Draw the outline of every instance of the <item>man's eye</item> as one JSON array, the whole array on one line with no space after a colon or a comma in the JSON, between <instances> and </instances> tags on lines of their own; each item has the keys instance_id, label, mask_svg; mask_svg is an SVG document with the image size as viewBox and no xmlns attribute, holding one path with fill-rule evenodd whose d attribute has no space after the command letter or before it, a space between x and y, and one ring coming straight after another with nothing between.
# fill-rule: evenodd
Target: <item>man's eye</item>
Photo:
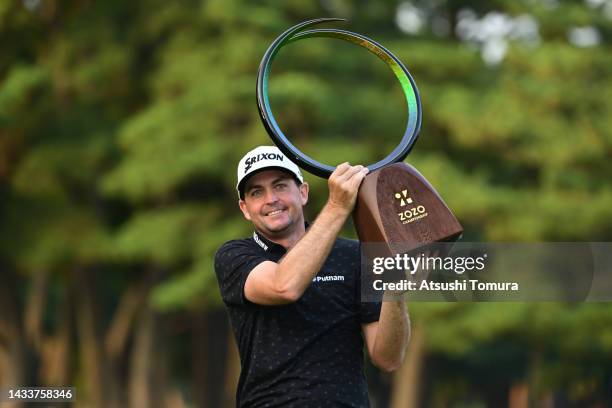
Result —
<instances>
[{"instance_id":1,"label":"man's eye","mask_svg":"<svg viewBox=\"0 0 612 408\"><path fill-rule=\"evenodd\" d=\"M287 188L287 184L285 183L279 183L275 185L278 190L283 190Z\"/></svg>"},{"instance_id":2,"label":"man's eye","mask_svg":"<svg viewBox=\"0 0 612 408\"><path fill-rule=\"evenodd\" d=\"M252 198L253 197L259 197L261 194L261 190L252 190L250 194Z\"/></svg>"}]
</instances>

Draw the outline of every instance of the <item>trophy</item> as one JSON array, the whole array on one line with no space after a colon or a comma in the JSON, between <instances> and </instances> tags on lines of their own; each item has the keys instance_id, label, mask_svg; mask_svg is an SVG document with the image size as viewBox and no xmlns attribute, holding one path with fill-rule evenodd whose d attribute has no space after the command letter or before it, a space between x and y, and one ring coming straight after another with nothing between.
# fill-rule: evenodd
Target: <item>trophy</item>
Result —
<instances>
[{"instance_id":1,"label":"trophy","mask_svg":"<svg viewBox=\"0 0 612 408\"><path fill-rule=\"evenodd\" d=\"M367 166L369 171L360 188L353 216L354 222L360 241L367 243L386 243L390 254L402 254L421 250L435 242L453 242L460 238L463 230L456 218L433 187L415 168L403 162L418 138L421 122L421 103L415 82L401 61L382 45L360 34L338 29L306 29L316 24L346 20L337 18L321 18L300 23L282 33L268 48L260 64L257 80L257 103L261 119L271 139L286 156L305 170L320 177L328 178L335 168L317 161L306 155L288 140L276 122L270 107L268 95L268 80L271 63L281 48L288 43L312 37L330 37L344 40L366 48L386 63L400 82L407 101L408 115L406 130L398 146L386 158Z\"/></svg>"}]
</instances>

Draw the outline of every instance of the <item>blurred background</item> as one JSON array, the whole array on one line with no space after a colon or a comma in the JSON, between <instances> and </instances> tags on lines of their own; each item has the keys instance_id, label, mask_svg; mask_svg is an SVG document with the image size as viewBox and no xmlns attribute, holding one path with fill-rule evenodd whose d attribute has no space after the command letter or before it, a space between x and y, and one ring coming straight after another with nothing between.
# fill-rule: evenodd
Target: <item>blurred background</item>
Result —
<instances>
[{"instance_id":1,"label":"blurred background","mask_svg":"<svg viewBox=\"0 0 612 408\"><path fill-rule=\"evenodd\" d=\"M345 17L350 21L333 25L372 37L394 52L410 70L419 88L424 109L421 137L406 161L417 167L439 191L465 227L464 240L524 242L553 241L612 241L612 0L391 1L299 0L249 2L245 0L135 1L1 0L0 9L0 386L71 385L77 388L77 407L232 407L240 365L212 268L213 252L226 240L250 235L251 227L239 214L234 186L237 159L256 145L271 144L260 121L255 102L255 80L260 59L270 43L289 26L315 17ZM367 367L373 407L612 407L612 307L605 303L410 303L414 334L405 365L392 375ZM405 104L399 84L386 65L362 48L333 39L310 39L290 44L280 52L271 73L270 96L277 119L290 138L307 153L327 163L371 163L383 157L397 144L405 126ZM307 213L312 220L327 198L325 181L306 174L313 190ZM347 224L344 235L354 237L352 226Z\"/></svg>"}]
</instances>

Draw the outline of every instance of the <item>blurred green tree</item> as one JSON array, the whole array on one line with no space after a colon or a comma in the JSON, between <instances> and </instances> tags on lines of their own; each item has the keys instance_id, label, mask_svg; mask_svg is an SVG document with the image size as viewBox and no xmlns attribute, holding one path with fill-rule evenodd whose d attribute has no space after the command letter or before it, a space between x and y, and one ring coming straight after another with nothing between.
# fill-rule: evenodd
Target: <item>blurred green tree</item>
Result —
<instances>
[{"instance_id":1,"label":"blurred green tree","mask_svg":"<svg viewBox=\"0 0 612 408\"><path fill-rule=\"evenodd\" d=\"M465 240L522 241L609 241L612 236L612 106L611 2L453 1L424 2L268 1L106 2L102 3L46 1L5 2L0 8L0 300L0 379L3 384L77 384L92 406L154 406L180 387L190 387L197 404L219 406L223 397L211 397L225 380L220 374L204 386L214 354L201 351L227 342L228 334L209 328L221 321L213 312L221 307L212 266L214 251L225 240L248 235L250 228L236 209L235 164L243 153L257 145L270 143L258 118L254 95L256 68L268 44L284 29L299 21L322 16L348 17L348 29L376 38L401 58L413 75L421 92L424 115L420 140L407 160L418 168L440 192L466 228ZM475 398L494 406L527 382L533 400L554 392L569 401L603 404L609 380L612 349L608 305L488 304L410 304L421 340L411 360L421 359L421 402L434 406ZM394 77L382 63L360 48L329 39L314 39L290 45L280 53L271 74L271 103L281 125L303 151L334 165L344 160L369 163L384 157L401 133L404 119L402 95ZM308 215L312 219L326 198L326 182L308 176L313 188ZM228 378L237 364L230 352ZM396 389L405 385L406 377L397 376ZM192 343L172 333L192 335ZM186 358L183 349L188 349L196 358Z\"/></svg>"}]
</instances>

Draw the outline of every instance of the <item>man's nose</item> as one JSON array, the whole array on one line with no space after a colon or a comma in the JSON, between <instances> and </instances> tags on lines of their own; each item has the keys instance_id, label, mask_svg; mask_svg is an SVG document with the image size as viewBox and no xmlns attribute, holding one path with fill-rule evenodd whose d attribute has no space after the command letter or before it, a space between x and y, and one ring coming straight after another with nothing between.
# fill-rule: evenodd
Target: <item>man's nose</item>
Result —
<instances>
[{"instance_id":1,"label":"man's nose","mask_svg":"<svg viewBox=\"0 0 612 408\"><path fill-rule=\"evenodd\" d=\"M273 188L271 189L267 189L265 195L265 200L266 204L274 203L279 200L276 192Z\"/></svg>"}]
</instances>

